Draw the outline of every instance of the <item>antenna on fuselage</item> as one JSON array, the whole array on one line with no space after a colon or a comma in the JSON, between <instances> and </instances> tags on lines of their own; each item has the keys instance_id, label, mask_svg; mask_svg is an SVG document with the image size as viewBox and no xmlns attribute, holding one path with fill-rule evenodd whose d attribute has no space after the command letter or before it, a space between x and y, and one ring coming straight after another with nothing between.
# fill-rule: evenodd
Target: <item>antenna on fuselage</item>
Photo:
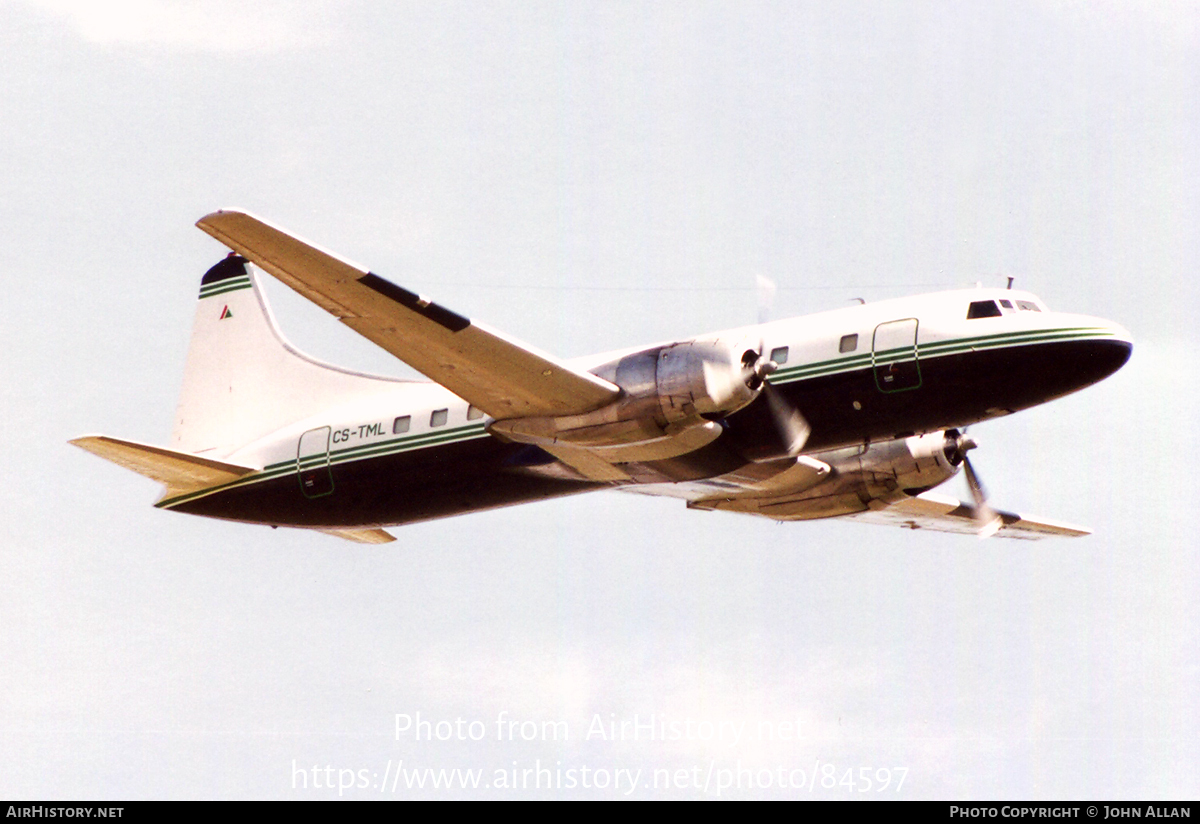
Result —
<instances>
[{"instance_id":1,"label":"antenna on fuselage","mask_svg":"<svg viewBox=\"0 0 1200 824\"><path fill-rule=\"evenodd\" d=\"M1007 289L1011 291L1013 287L1014 277L1010 275L1007 279Z\"/></svg>"}]
</instances>

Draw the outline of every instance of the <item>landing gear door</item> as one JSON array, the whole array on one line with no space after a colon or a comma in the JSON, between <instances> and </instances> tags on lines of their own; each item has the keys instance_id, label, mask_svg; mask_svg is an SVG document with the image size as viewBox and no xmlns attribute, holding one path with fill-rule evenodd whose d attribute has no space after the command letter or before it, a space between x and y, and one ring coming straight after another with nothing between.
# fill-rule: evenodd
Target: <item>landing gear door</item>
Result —
<instances>
[{"instance_id":1,"label":"landing gear door","mask_svg":"<svg viewBox=\"0 0 1200 824\"><path fill-rule=\"evenodd\" d=\"M297 462L297 471L301 489L304 495L309 498L317 498L333 493L333 481L330 467L329 450L331 430L329 426L306 431L299 440Z\"/></svg>"},{"instance_id":2,"label":"landing gear door","mask_svg":"<svg viewBox=\"0 0 1200 824\"><path fill-rule=\"evenodd\" d=\"M882 323L875 328L872 346L872 361L877 388L882 392L886 393L917 389L922 383L917 350L918 319L910 318Z\"/></svg>"}]
</instances>

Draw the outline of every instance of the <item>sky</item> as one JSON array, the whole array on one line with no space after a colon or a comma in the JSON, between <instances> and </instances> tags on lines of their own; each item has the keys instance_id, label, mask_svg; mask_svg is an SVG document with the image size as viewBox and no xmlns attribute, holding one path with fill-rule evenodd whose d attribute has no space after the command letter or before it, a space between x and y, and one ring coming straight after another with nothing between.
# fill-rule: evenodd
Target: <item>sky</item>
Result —
<instances>
[{"instance_id":1,"label":"sky","mask_svg":"<svg viewBox=\"0 0 1200 824\"><path fill-rule=\"evenodd\" d=\"M1177 2L854 3L112 2L9 0L0 4L0 276L9 291L0 332L0 409L7 429L0 510L0 796L41 799L620 798L1157 799L1200 793L1200 551L1194 538L1198 501L1185 469L1197 449L1200 286L1200 11ZM226 251L191 224L220 207L244 208L529 343L568 358L754 322L757 276L776 282L775 318L1011 278L1055 308L1109 318L1132 331L1134 358L1108 381L1051 404L974 427L975 462L996 506L1091 526L1092 537L1027 543L915 532L834 520L780 525L734 514L687 512L680 502L607 491L401 528L389 546L357 546L320 534L211 521L152 509L157 485L67 445L82 433L167 443L200 275ZM279 284L266 292L290 341L318 358L385 375L411 372ZM965 497L961 477L942 488Z\"/></svg>"}]
</instances>

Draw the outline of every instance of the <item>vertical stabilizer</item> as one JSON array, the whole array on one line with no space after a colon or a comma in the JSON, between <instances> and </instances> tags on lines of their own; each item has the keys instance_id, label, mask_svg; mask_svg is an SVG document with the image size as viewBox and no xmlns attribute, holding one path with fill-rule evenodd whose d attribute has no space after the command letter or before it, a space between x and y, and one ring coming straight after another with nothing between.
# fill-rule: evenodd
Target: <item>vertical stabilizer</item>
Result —
<instances>
[{"instance_id":1,"label":"vertical stabilizer","mask_svg":"<svg viewBox=\"0 0 1200 824\"><path fill-rule=\"evenodd\" d=\"M393 389L400 381L363 375L323 364L298 352L282 338L262 294L260 284L244 258L231 254L203 275L171 444L175 450L214 457L227 455L253 441L331 405Z\"/></svg>"}]
</instances>

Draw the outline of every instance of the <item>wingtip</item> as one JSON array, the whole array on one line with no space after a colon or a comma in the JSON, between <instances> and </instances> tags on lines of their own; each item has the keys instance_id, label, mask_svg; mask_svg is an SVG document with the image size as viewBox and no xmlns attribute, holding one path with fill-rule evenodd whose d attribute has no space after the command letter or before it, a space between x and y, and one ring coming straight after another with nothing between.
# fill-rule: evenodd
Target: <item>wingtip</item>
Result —
<instances>
[{"instance_id":1,"label":"wingtip","mask_svg":"<svg viewBox=\"0 0 1200 824\"><path fill-rule=\"evenodd\" d=\"M341 529L335 528L333 529L317 529L316 531L356 543L377 545L395 542L397 538L381 528L349 528Z\"/></svg>"},{"instance_id":2,"label":"wingtip","mask_svg":"<svg viewBox=\"0 0 1200 824\"><path fill-rule=\"evenodd\" d=\"M205 215L196 221L194 225L203 230L207 231L207 227L215 225L223 220L234 216L245 217L260 221L262 220L248 211L238 208L229 207L216 210Z\"/></svg>"}]
</instances>

